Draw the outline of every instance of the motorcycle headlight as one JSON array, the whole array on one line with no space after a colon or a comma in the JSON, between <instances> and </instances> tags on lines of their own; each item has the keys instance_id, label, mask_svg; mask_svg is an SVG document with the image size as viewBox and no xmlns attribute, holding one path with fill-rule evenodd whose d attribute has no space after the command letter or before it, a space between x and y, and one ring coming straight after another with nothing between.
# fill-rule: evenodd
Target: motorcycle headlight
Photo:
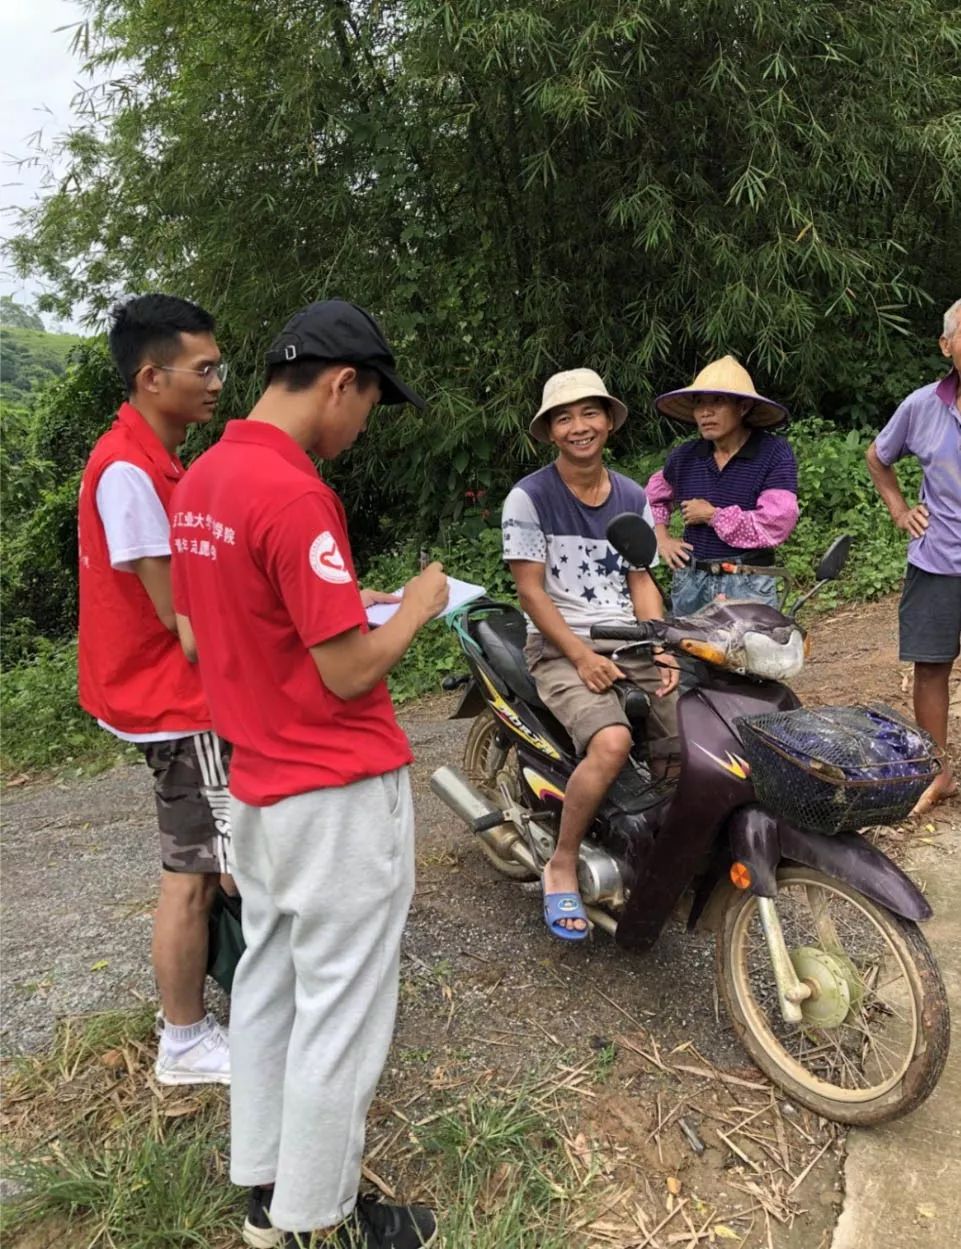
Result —
<instances>
[{"instance_id":1,"label":"motorcycle headlight","mask_svg":"<svg viewBox=\"0 0 961 1249\"><path fill-rule=\"evenodd\" d=\"M746 632L742 640L745 660L745 670L752 675L771 680L787 680L798 675L803 670L805 653L804 641L799 629L792 629L786 642L779 642L770 635L756 632Z\"/></svg>"}]
</instances>

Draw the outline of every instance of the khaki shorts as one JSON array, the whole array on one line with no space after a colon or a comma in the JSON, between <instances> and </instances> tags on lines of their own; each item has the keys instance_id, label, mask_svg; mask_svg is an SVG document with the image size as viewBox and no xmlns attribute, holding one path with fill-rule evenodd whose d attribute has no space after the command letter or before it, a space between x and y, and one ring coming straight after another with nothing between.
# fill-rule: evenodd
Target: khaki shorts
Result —
<instances>
[{"instance_id":1,"label":"khaki shorts","mask_svg":"<svg viewBox=\"0 0 961 1249\"><path fill-rule=\"evenodd\" d=\"M212 732L204 732L187 737L144 743L140 747L153 774L163 869L170 871L200 874L226 872L230 831L227 773L231 746Z\"/></svg>"},{"instance_id":2,"label":"khaki shorts","mask_svg":"<svg viewBox=\"0 0 961 1249\"><path fill-rule=\"evenodd\" d=\"M527 639L525 658L541 699L572 737L578 753L583 754L594 735L603 728L614 726L631 727L617 694L613 689L600 694L592 692L581 680L574 665L548 642L539 636ZM616 661L627 678L649 695L652 709L645 722L647 743L651 757L675 756L679 753L676 691L666 697L655 696L661 682L661 670L647 656L639 655ZM617 648L617 643L595 643L593 648L597 653L610 654Z\"/></svg>"}]
</instances>

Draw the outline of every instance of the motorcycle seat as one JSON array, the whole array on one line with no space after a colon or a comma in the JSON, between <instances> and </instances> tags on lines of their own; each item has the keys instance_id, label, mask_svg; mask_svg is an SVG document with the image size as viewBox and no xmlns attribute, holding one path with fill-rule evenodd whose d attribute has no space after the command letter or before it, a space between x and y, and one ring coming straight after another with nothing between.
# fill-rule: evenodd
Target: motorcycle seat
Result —
<instances>
[{"instance_id":1,"label":"motorcycle seat","mask_svg":"<svg viewBox=\"0 0 961 1249\"><path fill-rule=\"evenodd\" d=\"M525 659L526 623L522 614L515 610L506 610L477 621L473 631L489 662L491 667L512 692L534 708L548 711L538 693ZM639 725L649 716L652 704L647 693L629 681L619 679L613 687L620 699L629 723Z\"/></svg>"},{"instance_id":2,"label":"motorcycle seat","mask_svg":"<svg viewBox=\"0 0 961 1249\"><path fill-rule=\"evenodd\" d=\"M526 638L526 625L523 615L517 611L505 611L479 620L474 627L475 636L493 670L513 693L533 707L545 708L527 666L524 654L524 646Z\"/></svg>"}]
</instances>

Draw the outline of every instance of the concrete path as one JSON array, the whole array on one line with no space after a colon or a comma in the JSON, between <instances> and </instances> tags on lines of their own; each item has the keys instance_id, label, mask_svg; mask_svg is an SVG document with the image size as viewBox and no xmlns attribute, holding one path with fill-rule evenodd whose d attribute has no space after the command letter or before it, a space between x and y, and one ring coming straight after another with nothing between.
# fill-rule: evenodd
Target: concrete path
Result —
<instances>
[{"instance_id":1,"label":"concrete path","mask_svg":"<svg viewBox=\"0 0 961 1249\"><path fill-rule=\"evenodd\" d=\"M920 841L912 857L912 875L922 882L936 914L923 928L940 964L951 1005L954 1039L946 1068L939 1086L924 1105L906 1118L878 1128L850 1131L845 1172L845 1201L830 1249L953 1249L961 1243L961 830L954 821L951 828L930 839L930 846Z\"/></svg>"}]
</instances>

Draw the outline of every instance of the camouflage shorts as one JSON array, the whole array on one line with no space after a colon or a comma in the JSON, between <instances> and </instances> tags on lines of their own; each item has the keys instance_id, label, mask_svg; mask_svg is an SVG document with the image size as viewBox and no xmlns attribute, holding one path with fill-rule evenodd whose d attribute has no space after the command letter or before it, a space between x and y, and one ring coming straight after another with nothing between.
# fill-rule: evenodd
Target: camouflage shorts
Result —
<instances>
[{"instance_id":1,"label":"camouflage shorts","mask_svg":"<svg viewBox=\"0 0 961 1249\"><path fill-rule=\"evenodd\" d=\"M163 867L170 871L193 873L219 873L228 870L230 830L227 776L231 746L212 732L204 732L187 737L140 744L146 763L153 773Z\"/></svg>"}]
</instances>

